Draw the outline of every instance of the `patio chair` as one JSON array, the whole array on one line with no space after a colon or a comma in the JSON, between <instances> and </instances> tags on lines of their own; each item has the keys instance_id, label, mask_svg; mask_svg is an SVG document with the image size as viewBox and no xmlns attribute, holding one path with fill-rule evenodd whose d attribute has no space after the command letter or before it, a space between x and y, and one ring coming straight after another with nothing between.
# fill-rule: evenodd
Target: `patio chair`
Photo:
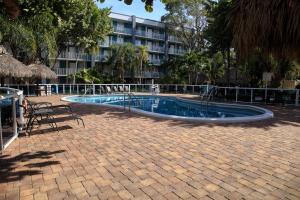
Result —
<instances>
[{"instance_id":1,"label":"patio chair","mask_svg":"<svg viewBox=\"0 0 300 200\"><path fill-rule=\"evenodd\" d=\"M119 92L124 93L124 89L123 86L119 86Z\"/></svg>"},{"instance_id":2,"label":"patio chair","mask_svg":"<svg viewBox=\"0 0 300 200\"><path fill-rule=\"evenodd\" d=\"M29 134L31 133L34 126L36 124L39 126L44 122L48 123L50 126L59 132L55 119L59 109L63 109L65 111L62 113L66 113L70 115L73 120L76 120L78 125L80 124L79 122L81 121L84 128L85 124L81 116L74 114L70 106L68 105L63 104L57 105L52 105L52 103L48 102L33 102L26 99L25 100L24 102L27 102L29 108L25 108L28 106L24 105L23 105L25 112L25 116L26 114L28 119L25 126L26 130L26 133ZM18 125L22 126L22 123Z\"/></svg>"},{"instance_id":3,"label":"patio chair","mask_svg":"<svg viewBox=\"0 0 300 200\"><path fill-rule=\"evenodd\" d=\"M102 86L100 86L100 92L101 94L105 94L106 92L104 87Z\"/></svg>"},{"instance_id":4,"label":"patio chair","mask_svg":"<svg viewBox=\"0 0 300 200\"><path fill-rule=\"evenodd\" d=\"M112 92L111 88L109 87L111 86L106 86L106 90L107 94L111 94Z\"/></svg>"},{"instance_id":5,"label":"patio chair","mask_svg":"<svg viewBox=\"0 0 300 200\"><path fill-rule=\"evenodd\" d=\"M124 86L124 92L129 93L129 86Z\"/></svg>"},{"instance_id":6,"label":"patio chair","mask_svg":"<svg viewBox=\"0 0 300 200\"><path fill-rule=\"evenodd\" d=\"M119 91L118 92L118 87L117 86L113 86L113 89L114 93L118 93Z\"/></svg>"},{"instance_id":7,"label":"patio chair","mask_svg":"<svg viewBox=\"0 0 300 200\"><path fill-rule=\"evenodd\" d=\"M54 113L53 109L51 109L52 104L48 102L42 102L36 103L29 101L28 102L28 108L24 110L26 110L28 119L26 125L26 133L30 134L31 133L34 126L36 123L40 128L40 125L44 122L48 123L52 128L59 132L57 125L54 118Z\"/></svg>"}]
</instances>

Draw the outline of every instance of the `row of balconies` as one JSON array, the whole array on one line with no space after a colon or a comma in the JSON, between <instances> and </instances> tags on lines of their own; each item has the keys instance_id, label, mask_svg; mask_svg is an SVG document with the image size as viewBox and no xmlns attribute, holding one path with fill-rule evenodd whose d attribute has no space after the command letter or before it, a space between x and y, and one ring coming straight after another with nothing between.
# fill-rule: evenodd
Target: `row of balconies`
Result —
<instances>
[{"instance_id":1,"label":"row of balconies","mask_svg":"<svg viewBox=\"0 0 300 200\"><path fill-rule=\"evenodd\" d=\"M55 73L56 71L57 76L68 76L73 74L77 72L78 71L82 70L82 68L77 68L79 69L73 68L55 68ZM138 77L142 76L142 78L159 78L159 72L148 71L144 71L140 74L134 74L134 78L140 78ZM133 76L129 73L126 73L125 77L127 78L131 78Z\"/></svg>"},{"instance_id":2,"label":"row of balconies","mask_svg":"<svg viewBox=\"0 0 300 200\"><path fill-rule=\"evenodd\" d=\"M136 30L135 34L137 35L135 36L140 36L154 39L165 40L165 34L163 34L155 32L149 32L142 30ZM131 35L133 32L131 28L127 28L120 26L114 26L113 29L115 33L122 33ZM168 36L168 40L172 42L180 42L178 38L174 36Z\"/></svg>"},{"instance_id":3,"label":"row of balconies","mask_svg":"<svg viewBox=\"0 0 300 200\"><path fill-rule=\"evenodd\" d=\"M61 52L59 56L57 57L60 59L78 60L83 61L92 61L94 58L94 61L101 61L107 56L105 55L93 55L85 53L66 52ZM187 52L186 51L182 49L178 49L170 48L168 53L174 55L182 55ZM148 48L148 50L154 52L163 52L165 51L164 47L157 46L153 46Z\"/></svg>"}]
</instances>

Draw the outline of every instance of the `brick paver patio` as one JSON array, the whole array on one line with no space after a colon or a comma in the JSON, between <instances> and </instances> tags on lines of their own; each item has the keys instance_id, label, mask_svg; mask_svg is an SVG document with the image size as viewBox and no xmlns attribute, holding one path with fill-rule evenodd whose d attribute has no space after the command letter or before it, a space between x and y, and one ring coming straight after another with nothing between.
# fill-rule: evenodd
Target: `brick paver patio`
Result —
<instances>
[{"instance_id":1,"label":"brick paver patio","mask_svg":"<svg viewBox=\"0 0 300 200\"><path fill-rule=\"evenodd\" d=\"M300 199L300 110L295 108L268 107L274 111L276 118L270 120L253 123L233 125L227 124L220 125L191 123L151 118L131 113L125 113L121 110L74 104L75 112L81 114L86 124L86 128L78 126L76 122L63 115L58 115L60 133L51 130L47 125L43 125L40 130L35 130L31 137L19 137L0 157L0 199L33 199L37 200L84 199L194 199ZM34 100L59 102L59 97L39 97Z\"/></svg>"}]
</instances>

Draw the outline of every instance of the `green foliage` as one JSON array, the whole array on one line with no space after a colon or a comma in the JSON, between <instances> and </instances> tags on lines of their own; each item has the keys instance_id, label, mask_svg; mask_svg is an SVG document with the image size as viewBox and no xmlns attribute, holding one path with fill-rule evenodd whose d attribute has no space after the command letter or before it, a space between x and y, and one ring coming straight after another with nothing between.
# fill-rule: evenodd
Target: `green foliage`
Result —
<instances>
[{"instance_id":1,"label":"green foliage","mask_svg":"<svg viewBox=\"0 0 300 200\"><path fill-rule=\"evenodd\" d=\"M117 75L124 83L125 81L125 71L129 71L129 72L133 73L136 68L137 64L136 54L136 50L135 46L131 43L127 43L123 45L115 45L111 46L110 51L110 57L109 57L107 62L111 69L112 73L112 75Z\"/></svg>"},{"instance_id":2,"label":"green foliage","mask_svg":"<svg viewBox=\"0 0 300 200\"><path fill-rule=\"evenodd\" d=\"M206 5L207 15L207 27L205 28L204 35L206 40L208 41L209 49L214 53L218 51L224 51L230 48L231 46L232 38L232 34L231 29L229 26L229 20L228 16L232 8L232 1L230 0L221 0L217 2L215 1L209 0Z\"/></svg>"},{"instance_id":3,"label":"green foliage","mask_svg":"<svg viewBox=\"0 0 300 200\"><path fill-rule=\"evenodd\" d=\"M205 20L206 11L204 7L206 0L170 0L166 2L166 9L168 13L162 17L162 21L166 22L168 25L168 30L169 34L176 36L183 44L189 52L194 51L201 51L204 47L205 43L203 35L203 31L206 24L206 18Z\"/></svg>"},{"instance_id":4,"label":"green foliage","mask_svg":"<svg viewBox=\"0 0 300 200\"><path fill-rule=\"evenodd\" d=\"M162 67L166 67L167 73L165 77L160 81L163 83L191 84L197 84L202 83L207 81L211 83L215 83L220 77L224 75L224 59L222 53L218 52L211 57L207 53L202 53L192 52L180 57L175 58L165 63Z\"/></svg>"},{"instance_id":5,"label":"green foliage","mask_svg":"<svg viewBox=\"0 0 300 200\"><path fill-rule=\"evenodd\" d=\"M15 57L22 55L24 62L29 63L33 62L38 59L45 63L49 62L49 57L55 57L55 53L59 53L60 49L69 43L74 44L85 49L91 49L97 47L104 39L107 34L111 32L111 20L109 17L110 9L99 9L93 0L67 0L63 1L57 0L46 0L42 1L36 0L19 0L19 6L21 10L21 15L14 21L9 19L4 8L0 8L0 19L1 27L0 34L2 38L1 42L11 47Z\"/></svg>"},{"instance_id":6,"label":"green foliage","mask_svg":"<svg viewBox=\"0 0 300 200\"><path fill-rule=\"evenodd\" d=\"M145 3L145 10L148 12L152 12L153 10L153 6L154 0L140 0ZM128 5L131 5L133 1L134 0L124 0L124 3ZM161 2L165 3L169 0L161 0ZM98 0L102 3L106 1L104 0ZM123 0L118 0L121 1Z\"/></svg>"},{"instance_id":7,"label":"green foliage","mask_svg":"<svg viewBox=\"0 0 300 200\"><path fill-rule=\"evenodd\" d=\"M73 76L75 77L76 83L93 84L99 84L103 83L103 79L101 74L94 68L90 68L92 69L84 69L71 76Z\"/></svg>"},{"instance_id":8,"label":"green foliage","mask_svg":"<svg viewBox=\"0 0 300 200\"><path fill-rule=\"evenodd\" d=\"M204 61L203 63L205 67L204 67L203 71L206 76L207 77L210 84L215 84L217 80L223 76L224 74L224 70L225 64L223 56L221 52L216 52L211 59L204 57L203 61Z\"/></svg>"}]
</instances>

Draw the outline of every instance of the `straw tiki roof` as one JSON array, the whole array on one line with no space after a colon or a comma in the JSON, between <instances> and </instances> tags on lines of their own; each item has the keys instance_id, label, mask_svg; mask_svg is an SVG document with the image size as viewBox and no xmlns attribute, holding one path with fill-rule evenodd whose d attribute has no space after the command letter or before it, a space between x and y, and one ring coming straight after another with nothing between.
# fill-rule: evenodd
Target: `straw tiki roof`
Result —
<instances>
[{"instance_id":1,"label":"straw tiki roof","mask_svg":"<svg viewBox=\"0 0 300 200\"><path fill-rule=\"evenodd\" d=\"M12 56L8 54L4 48L0 46L0 77L4 77L23 78L30 78L32 75L32 73L29 67L28 67L21 62L16 59Z\"/></svg>"},{"instance_id":2,"label":"straw tiki roof","mask_svg":"<svg viewBox=\"0 0 300 200\"><path fill-rule=\"evenodd\" d=\"M255 49L259 49L264 53L268 54L270 53L278 58L300 59L300 0L234 0L233 3L233 9L230 15L230 20L233 31L233 45L239 52L241 57L245 57L251 54Z\"/></svg>"},{"instance_id":3,"label":"straw tiki roof","mask_svg":"<svg viewBox=\"0 0 300 200\"><path fill-rule=\"evenodd\" d=\"M50 68L45 65L41 64L32 64L27 66L31 69L32 73L32 78L37 79L49 79L53 80L57 79L57 77L56 73L51 70Z\"/></svg>"}]
</instances>

